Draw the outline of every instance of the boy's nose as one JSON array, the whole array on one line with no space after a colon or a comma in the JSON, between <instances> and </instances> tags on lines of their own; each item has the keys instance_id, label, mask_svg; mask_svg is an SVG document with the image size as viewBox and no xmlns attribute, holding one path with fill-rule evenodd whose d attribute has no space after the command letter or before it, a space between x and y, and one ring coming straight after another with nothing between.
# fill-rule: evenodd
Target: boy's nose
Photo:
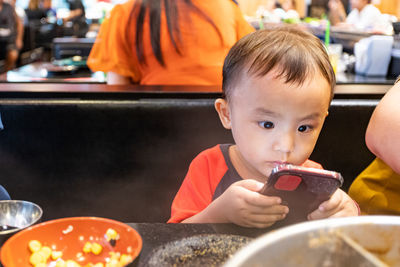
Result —
<instances>
[{"instance_id":1,"label":"boy's nose","mask_svg":"<svg viewBox=\"0 0 400 267\"><path fill-rule=\"evenodd\" d=\"M273 149L284 154L288 154L292 152L294 147L294 138L293 134L289 133L281 133L277 138L274 145Z\"/></svg>"}]
</instances>

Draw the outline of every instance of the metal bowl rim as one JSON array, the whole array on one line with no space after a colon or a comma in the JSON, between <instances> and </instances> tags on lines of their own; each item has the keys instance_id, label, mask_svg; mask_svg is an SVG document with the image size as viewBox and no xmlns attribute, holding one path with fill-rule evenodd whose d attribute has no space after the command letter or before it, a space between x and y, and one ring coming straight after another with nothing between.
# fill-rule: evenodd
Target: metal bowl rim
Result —
<instances>
[{"instance_id":1,"label":"metal bowl rim","mask_svg":"<svg viewBox=\"0 0 400 267\"><path fill-rule=\"evenodd\" d=\"M283 227L278 230L274 230L266 233L250 242L231 257L223 266L224 267L246 266L245 263L250 257L260 250L274 243L278 240L286 239L311 230L331 229L344 226L370 224L375 224L392 226L396 225L400 226L400 216L386 215L365 215L365 216L334 218L312 221L308 221L284 227Z\"/></svg>"},{"instance_id":2,"label":"metal bowl rim","mask_svg":"<svg viewBox=\"0 0 400 267\"><path fill-rule=\"evenodd\" d=\"M0 204L3 203L25 203L29 204L33 206L39 211L39 215L33 222L26 226L22 228L11 229L11 230L6 231L2 231L0 232L0 236L5 235L11 234L15 232L17 232L21 230L29 227L33 225L40 220L43 214L43 211L41 207L37 204L29 201L23 200L0 200Z\"/></svg>"}]
</instances>

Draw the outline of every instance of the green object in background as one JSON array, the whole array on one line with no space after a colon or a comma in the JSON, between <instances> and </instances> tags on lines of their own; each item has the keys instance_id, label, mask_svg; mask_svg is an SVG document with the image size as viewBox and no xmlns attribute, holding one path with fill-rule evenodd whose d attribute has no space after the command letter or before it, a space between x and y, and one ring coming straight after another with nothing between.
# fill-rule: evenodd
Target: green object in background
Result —
<instances>
[{"instance_id":1,"label":"green object in background","mask_svg":"<svg viewBox=\"0 0 400 267\"><path fill-rule=\"evenodd\" d=\"M264 27L263 18L265 17L261 16L261 18L259 20L259 29L262 29L260 30L264 29Z\"/></svg>"},{"instance_id":2,"label":"green object in background","mask_svg":"<svg viewBox=\"0 0 400 267\"><path fill-rule=\"evenodd\" d=\"M296 18L286 18L288 19L283 19L283 22L289 24L297 24L301 22L300 19Z\"/></svg>"},{"instance_id":3,"label":"green object in background","mask_svg":"<svg viewBox=\"0 0 400 267\"><path fill-rule=\"evenodd\" d=\"M325 38L325 46L328 48L330 41L330 21L328 20L326 20Z\"/></svg>"}]
</instances>

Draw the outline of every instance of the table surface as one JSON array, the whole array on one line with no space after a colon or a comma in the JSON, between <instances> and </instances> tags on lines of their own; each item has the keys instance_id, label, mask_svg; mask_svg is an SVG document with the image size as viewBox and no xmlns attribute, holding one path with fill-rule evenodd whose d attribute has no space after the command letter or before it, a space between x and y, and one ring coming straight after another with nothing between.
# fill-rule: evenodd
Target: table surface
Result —
<instances>
[{"instance_id":1,"label":"table surface","mask_svg":"<svg viewBox=\"0 0 400 267\"><path fill-rule=\"evenodd\" d=\"M128 266L133 267L139 267L144 266L154 249L171 242L185 238L192 237L198 235L216 234L227 235L238 235L252 238L256 238L278 227L272 227L264 229L248 228L242 227L232 224L225 223L217 224L185 224L149 223L126 223L136 230L141 236L143 243L142 249L138 258L135 259L133 263ZM0 267L2 267L1 262Z\"/></svg>"},{"instance_id":2,"label":"table surface","mask_svg":"<svg viewBox=\"0 0 400 267\"><path fill-rule=\"evenodd\" d=\"M7 72L7 73L0 74L0 83L85 83L106 84L106 75L102 72L97 72L93 73L88 70L78 70L76 73L49 77L44 66L50 62L35 62ZM337 85L393 85L395 81L395 77L373 77L351 74L353 73L346 73L342 72L337 74Z\"/></svg>"},{"instance_id":3,"label":"table surface","mask_svg":"<svg viewBox=\"0 0 400 267\"><path fill-rule=\"evenodd\" d=\"M102 83L106 83L106 75L102 72L94 72L94 73L87 69L79 69L72 74L65 74L49 75L45 67L50 62L35 62L7 72L0 75L0 82L12 83L16 82L37 83Z\"/></svg>"},{"instance_id":4,"label":"table surface","mask_svg":"<svg viewBox=\"0 0 400 267\"><path fill-rule=\"evenodd\" d=\"M264 229L246 228L231 224L178 224L156 223L127 223L132 227L139 232L142 238L143 242L142 250L138 258L134 262L131 266L144 266L153 249L154 249L169 242L197 235L206 234L220 234L237 235L255 238L264 234L274 229L274 227Z\"/></svg>"}]
</instances>

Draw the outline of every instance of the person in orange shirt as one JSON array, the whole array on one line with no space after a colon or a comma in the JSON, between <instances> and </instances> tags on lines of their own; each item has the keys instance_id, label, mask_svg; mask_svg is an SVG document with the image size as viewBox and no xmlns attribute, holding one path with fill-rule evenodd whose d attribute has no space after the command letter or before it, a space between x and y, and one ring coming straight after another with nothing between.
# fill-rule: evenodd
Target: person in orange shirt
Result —
<instances>
[{"instance_id":1,"label":"person in orange shirt","mask_svg":"<svg viewBox=\"0 0 400 267\"><path fill-rule=\"evenodd\" d=\"M173 0L132 0L122 4L116 5L102 25L95 43L89 56L87 63L91 70L107 72L107 84L122 84L137 83L147 85L177 85L181 84L200 85L222 85L222 67L224 59L232 45L242 37L254 31L253 27L246 22L238 6L231 0L193 0L189 1Z\"/></svg>"}]
</instances>

